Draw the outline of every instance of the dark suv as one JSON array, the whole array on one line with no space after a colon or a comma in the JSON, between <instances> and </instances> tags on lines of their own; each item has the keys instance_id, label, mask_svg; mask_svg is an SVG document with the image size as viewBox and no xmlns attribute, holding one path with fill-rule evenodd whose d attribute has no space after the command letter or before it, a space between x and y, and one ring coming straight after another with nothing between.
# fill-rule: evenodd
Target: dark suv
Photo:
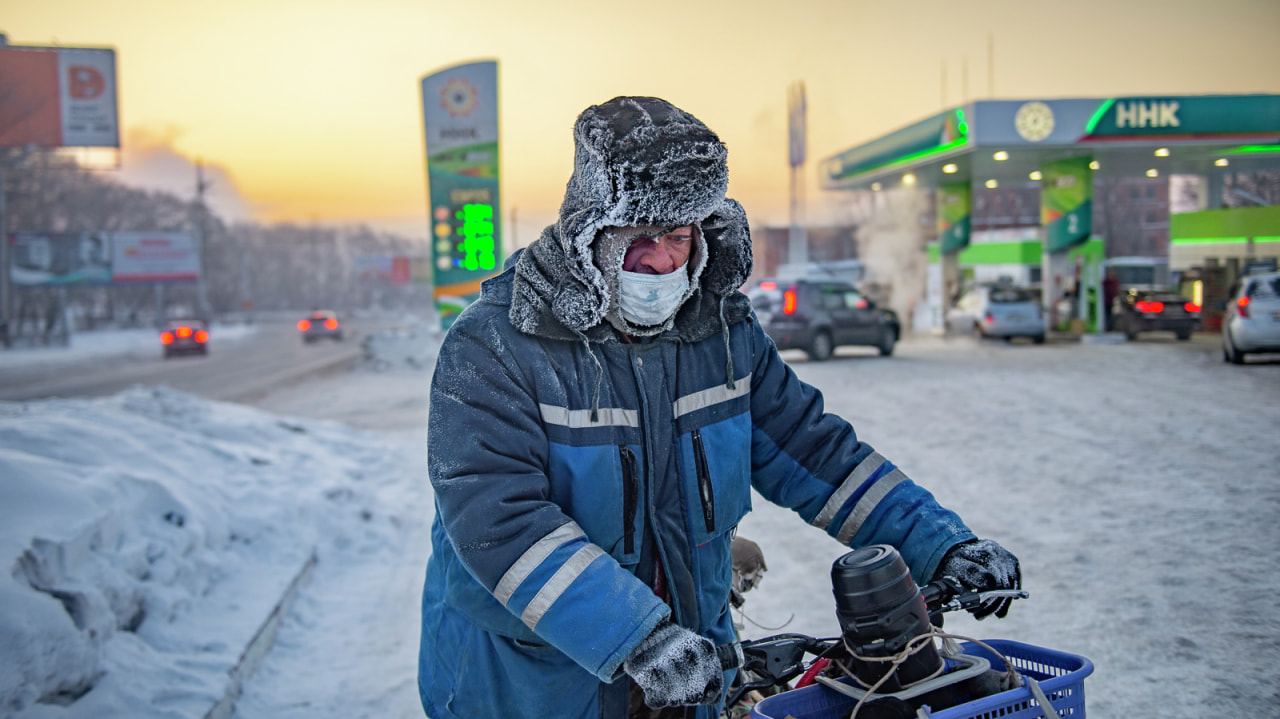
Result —
<instances>
[{"instance_id":1,"label":"dark suv","mask_svg":"<svg viewBox=\"0 0 1280 719\"><path fill-rule=\"evenodd\" d=\"M762 327L779 349L804 349L813 361L827 360L838 346L859 345L876 347L883 356L891 355L900 335L900 320L892 310L880 307L852 285L837 281L801 279L788 281L767 279L760 282L747 293Z\"/></svg>"},{"instance_id":2,"label":"dark suv","mask_svg":"<svg viewBox=\"0 0 1280 719\"><path fill-rule=\"evenodd\" d=\"M1117 298L1113 329L1124 333L1128 340L1136 339L1139 333L1158 331L1172 331L1178 340L1188 340L1200 324L1200 307L1171 289L1156 289L1150 290L1133 289Z\"/></svg>"}]
</instances>

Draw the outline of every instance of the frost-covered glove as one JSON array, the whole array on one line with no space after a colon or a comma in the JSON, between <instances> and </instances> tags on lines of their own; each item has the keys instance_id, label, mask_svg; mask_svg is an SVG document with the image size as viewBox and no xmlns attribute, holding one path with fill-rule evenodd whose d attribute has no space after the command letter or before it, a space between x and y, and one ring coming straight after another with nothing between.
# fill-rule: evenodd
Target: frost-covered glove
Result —
<instances>
[{"instance_id":1,"label":"frost-covered glove","mask_svg":"<svg viewBox=\"0 0 1280 719\"><path fill-rule=\"evenodd\" d=\"M711 641L665 619L625 660L622 668L643 690L646 705L651 709L698 704L714 704L720 699L723 681L721 664Z\"/></svg>"},{"instance_id":2,"label":"frost-covered glove","mask_svg":"<svg viewBox=\"0 0 1280 719\"><path fill-rule=\"evenodd\" d=\"M945 576L954 579L966 590L976 591L1021 589L1020 563L1016 557L993 540L980 539L953 546L944 557L934 576L935 581ZM993 613L1000 619L1007 615L1012 599L1005 598L992 601L970 611L980 621Z\"/></svg>"}]
</instances>

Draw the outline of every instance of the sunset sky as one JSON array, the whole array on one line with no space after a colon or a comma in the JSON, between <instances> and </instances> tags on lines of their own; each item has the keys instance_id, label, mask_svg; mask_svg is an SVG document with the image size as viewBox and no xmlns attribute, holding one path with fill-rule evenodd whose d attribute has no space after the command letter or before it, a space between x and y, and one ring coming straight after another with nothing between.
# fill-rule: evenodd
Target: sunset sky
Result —
<instances>
[{"instance_id":1,"label":"sunset sky","mask_svg":"<svg viewBox=\"0 0 1280 719\"><path fill-rule=\"evenodd\" d=\"M1280 92L1280 0L1035 0L962 2L861 0L657 0L625 3L580 0L468 0L459 2L287 0L0 0L0 30L12 45L110 46L117 49L123 180L188 196L194 191L193 161L202 159L215 181L217 206L224 214L263 221L366 223L426 238L427 221L420 78L447 66L483 58L499 60L504 219L517 209L516 244L525 245L554 217L572 166L571 124L582 109L620 94L663 96L706 122L729 145L730 194L744 203L755 226L788 222L786 87L797 80L806 83L810 116L808 194L815 222L823 220L823 194L816 188L816 161L968 99L990 98L1007 99L1167 94ZM988 37L994 40L994 63L989 66Z\"/></svg>"}]
</instances>

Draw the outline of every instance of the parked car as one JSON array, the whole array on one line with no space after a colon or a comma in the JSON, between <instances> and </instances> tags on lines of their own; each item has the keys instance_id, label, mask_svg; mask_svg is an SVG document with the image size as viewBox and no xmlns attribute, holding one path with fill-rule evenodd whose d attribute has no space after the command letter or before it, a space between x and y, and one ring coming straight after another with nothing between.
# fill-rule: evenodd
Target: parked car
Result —
<instances>
[{"instance_id":1,"label":"parked car","mask_svg":"<svg viewBox=\"0 0 1280 719\"><path fill-rule=\"evenodd\" d=\"M827 360L839 346L859 345L876 347L882 356L891 355L900 336L900 321L891 309L880 307L852 285L845 282L813 279L785 280L765 279L748 292L757 317L766 333L780 350L802 349L815 361Z\"/></svg>"},{"instance_id":2,"label":"parked car","mask_svg":"<svg viewBox=\"0 0 1280 719\"><path fill-rule=\"evenodd\" d=\"M187 354L207 355L209 334L207 325L204 321L197 319L173 319L166 321L161 330L160 339L163 349L163 355L165 359L175 356Z\"/></svg>"},{"instance_id":3,"label":"parked car","mask_svg":"<svg viewBox=\"0 0 1280 719\"><path fill-rule=\"evenodd\" d=\"M951 329L958 331L972 330L979 337L1002 338L1009 342L1018 337L1029 337L1036 345L1045 341L1045 326L1038 293L1026 288L1005 284L989 284L975 287L961 296L955 307L948 312L947 319Z\"/></svg>"},{"instance_id":4,"label":"parked car","mask_svg":"<svg viewBox=\"0 0 1280 719\"><path fill-rule=\"evenodd\" d=\"M337 341L343 341L343 332L336 312L328 310L317 310L310 313L308 317L298 322L297 327L301 334L304 342L308 344L324 339L330 339Z\"/></svg>"},{"instance_id":5,"label":"parked car","mask_svg":"<svg viewBox=\"0 0 1280 719\"><path fill-rule=\"evenodd\" d=\"M1178 340L1186 341L1199 326L1201 307L1172 289L1145 290L1141 289L1131 289L1117 298L1112 320L1115 331L1123 332L1128 340L1136 339L1140 333L1159 331L1173 332Z\"/></svg>"},{"instance_id":6,"label":"parked car","mask_svg":"<svg viewBox=\"0 0 1280 719\"><path fill-rule=\"evenodd\" d=\"M1222 323L1223 360L1236 364L1242 364L1246 354L1253 352L1280 352L1280 271L1243 276L1233 284L1230 291Z\"/></svg>"}]
</instances>

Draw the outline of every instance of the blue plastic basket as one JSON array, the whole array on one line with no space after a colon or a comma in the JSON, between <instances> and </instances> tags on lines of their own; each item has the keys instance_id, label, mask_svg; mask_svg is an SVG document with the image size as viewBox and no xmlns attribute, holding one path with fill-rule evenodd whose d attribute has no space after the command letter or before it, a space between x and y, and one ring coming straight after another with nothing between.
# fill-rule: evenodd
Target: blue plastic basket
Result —
<instances>
[{"instance_id":1,"label":"blue plastic basket","mask_svg":"<svg viewBox=\"0 0 1280 719\"><path fill-rule=\"evenodd\" d=\"M1073 719L1085 719L1084 679L1093 671L1093 664L1086 658L1054 650L1007 640L984 640L991 646L1005 656L1021 674L1035 679L1061 717ZM810 686L765 698L752 707L752 719L846 719L858 700L814 683ZM1044 716L1033 699L1029 688L1025 685L1016 689L985 697L927 714L935 719L1039 719ZM979 646L967 642L961 644L965 654L983 657L990 661L992 669L1003 670L1006 666L998 657Z\"/></svg>"}]
</instances>

